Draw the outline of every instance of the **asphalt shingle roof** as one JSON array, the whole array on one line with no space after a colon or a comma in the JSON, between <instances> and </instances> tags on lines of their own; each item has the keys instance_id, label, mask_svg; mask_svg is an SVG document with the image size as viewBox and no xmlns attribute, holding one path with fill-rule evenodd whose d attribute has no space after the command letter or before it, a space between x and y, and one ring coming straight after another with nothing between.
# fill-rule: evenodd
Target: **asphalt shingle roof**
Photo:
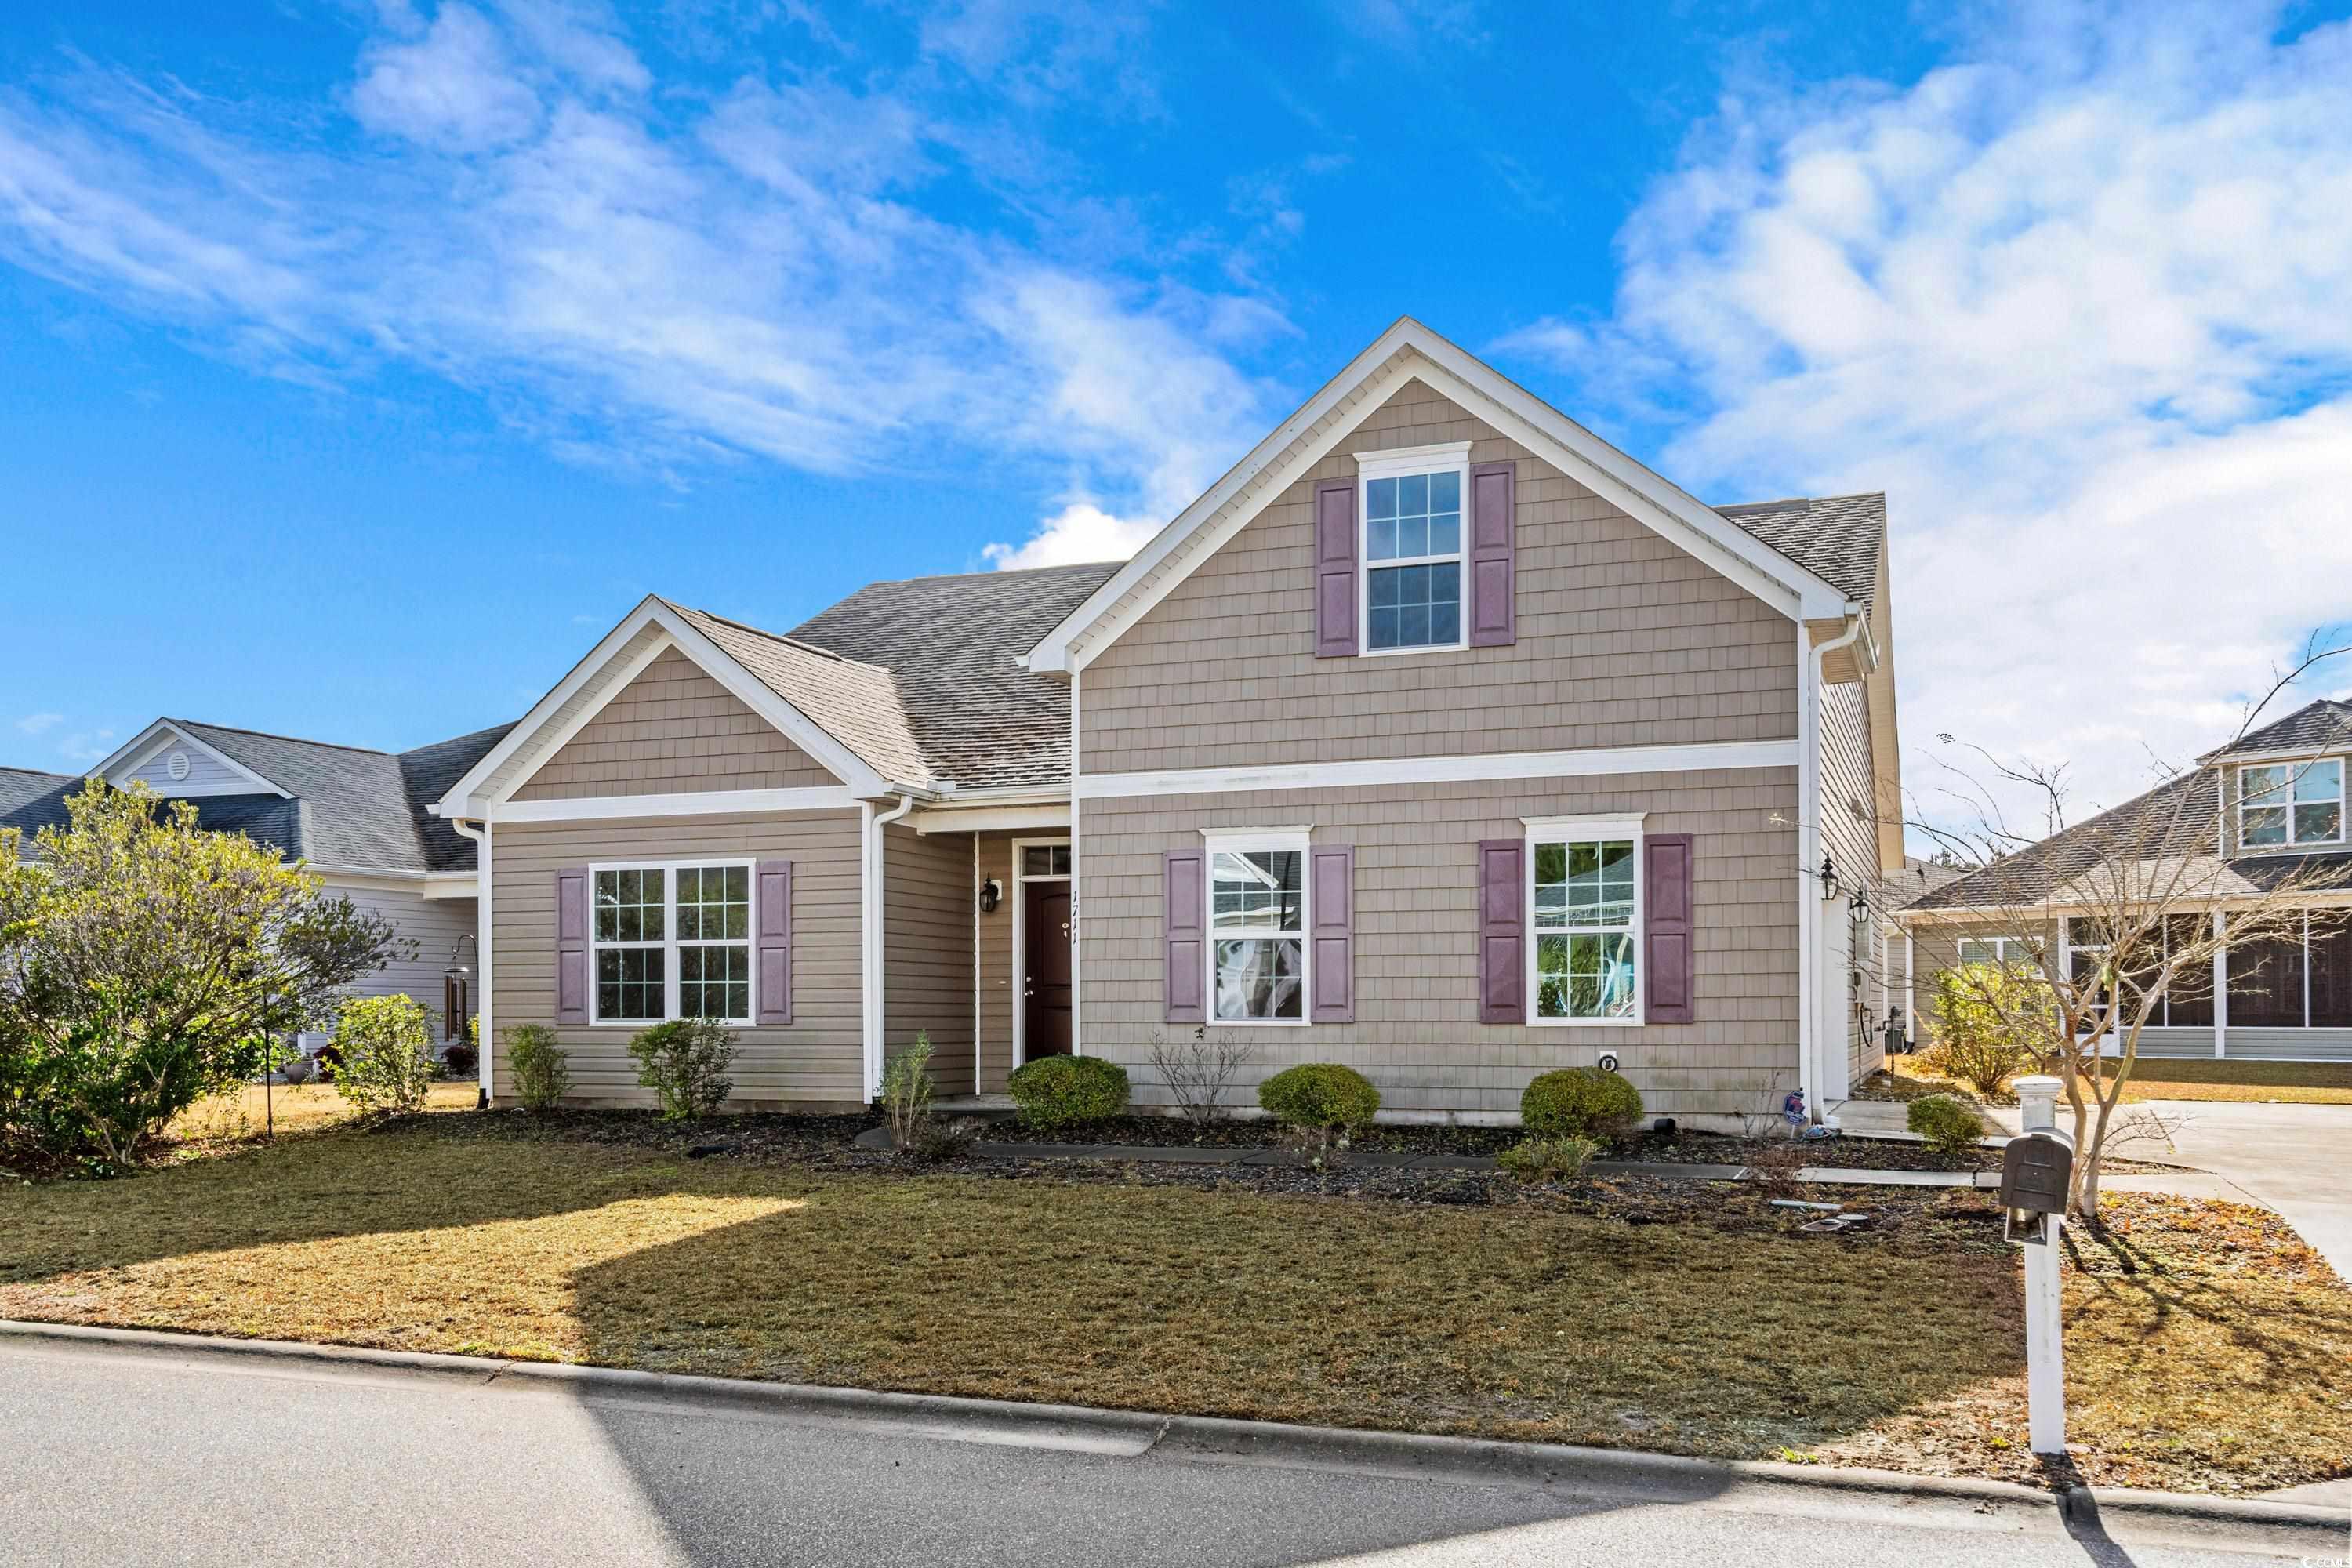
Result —
<instances>
[{"instance_id":1,"label":"asphalt shingle roof","mask_svg":"<svg viewBox=\"0 0 2352 1568\"><path fill-rule=\"evenodd\" d=\"M1874 492L1836 497L1805 498L1718 506L1715 510L1746 531L1849 597L1868 605L1875 597L1878 570L1887 529L1885 493Z\"/></svg>"},{"instance_id":2,"label":"asphalt shingle roof","mask_svg":"<svg viewBox=\"0 0 2352 1568\"><path fill-rule=\"evenodd\" d=\"M395 754L172 719L173 726L290 793L292 799L265 792L193 797L201 826L219 831L239 832L316 865L351 869L404 871L472 870L475 846L425 809L508 731L505 725ZM7 781L16 770L0 770L0 826L20 827L28 841L39 827L66 822L65 800L82 785L79 777L46 775L47 787L19 797Z\"/></svg>"},{"instance_id":3,"label":"asphalt shingle roof","mask_svg":"<svg viewBox=\"0 0 2352 1568\"><path fill-rule=\"evenodd\" d=\"M2207 761L2248 753L2278 751L2352 749L2352 706L2328 699L2313 702L2208 754Z\"/></svg>"},{"instance_id":4,"label":"asphalt shingle roof","mask_svg":"<svg viewBox=\"0 0 2352 1568\"><path fill-rule=\"evenodd\" d=\"M1118 571L1123 562L892 580L869 584L794 629L793 638L889 671L901 712L933 775L968 788L1065 784L1070 775L1068 685L1028 672L1018 661Z\"/></svg>"},{"instance_id":5,"label":"asphalt shingle roof","mask_svg":"<svg viewBox=\"0 0 2352 1568\"><path fill-rule=\"evenodd\" d=\"M928 784L935 772L909 726L892 670L793 637L780 636L681 605L670 606L730 656L826 732L862 758L887 782Z\"/></svg>"}]
</instances>

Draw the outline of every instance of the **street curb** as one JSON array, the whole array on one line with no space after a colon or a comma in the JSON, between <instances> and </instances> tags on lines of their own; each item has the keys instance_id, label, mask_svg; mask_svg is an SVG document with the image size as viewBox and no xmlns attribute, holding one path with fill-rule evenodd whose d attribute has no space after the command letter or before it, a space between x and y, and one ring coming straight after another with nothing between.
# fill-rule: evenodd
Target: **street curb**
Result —
<instances>
[{"instance_id":1,"label":"street curb","mask_svg":"<svg viewBox=\"0 0 2352 1568\"><path fill-rule=\"evenodd\" d=\"M2014 1483L1766 1461L1723 1461L1629 1450L1340 1428L753 1381L560 1363L0 1319L0 1342L32 1341L143 1352L385 1371L484 1384L526 1384L631 1401L842 1418L973 1441L1478 1484L1517 1483L1629 1501L1701 1502L1776 1488L1797 1488L1907 1504L1940 1502L2053 1515L2074 1535L2123 1534L2142 1542L2261 1541L2271 1550L2337 1552L2347 1546L2352 1522L2344 1510L2302 1504L2137 1490L2070 1488L2053 1492Z\"/></svg>"}]
</instances>

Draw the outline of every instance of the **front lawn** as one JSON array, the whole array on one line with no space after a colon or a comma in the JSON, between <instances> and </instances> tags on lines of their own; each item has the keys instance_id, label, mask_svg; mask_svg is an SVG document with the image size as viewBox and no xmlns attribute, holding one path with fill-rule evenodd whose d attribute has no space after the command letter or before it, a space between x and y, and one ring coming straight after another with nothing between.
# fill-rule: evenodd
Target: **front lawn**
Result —
<instances>
[{"instance_id":1,"label":"front lawn","mask_svg":"<svg viewBox=\"0 0 2352 1568\"><path fill-rule=\"evenodd\" d=\"M2225 1101L2352 1104L2352 1064L2264 1062L2229 1058L2159 1059L2142 1057L2122 1092L2125 1104L2151 1100L2221 1100ZM1907 1100L1929 1093L1952 1093L1972 1100L1983 1099L1974 1089L1935 1072L1920 1057L1897 1058L1866 1081L1858 1099ZM2014 1105L2015 1098L2005 1090L1990 1099L1993 1104Z\"/></svg>"},{"instance_id":2,"label":"front lawn","mask_svg":"<svg viewBox=\"0 0 2352 1568\"><path fill-rule=\"evenodd\" d=\"M1698 1188L1657 1211L1534 1200L1488 1206L1240 1193L1023 1174L917 1176L498 1134L501 1118L450 1115L390 1132L347 1126L114 1183L58 1183L0 1188L0 1315L547 1359L950 1394L1769 1458L1787 1453L1943 1473L2026 1478L2017 1264L1983 1195L1886 1194L1875 1235L1802 1237L1746 1189ZM2252 1491L2341 1474L2352 1451L2352 1300L2274 1218L2257 1211L2126 1197L2112 1203L2119 1237L2072 1279L2070 1359L2081 1467L2096 1482Z\"/></svg>"}]
</instances>

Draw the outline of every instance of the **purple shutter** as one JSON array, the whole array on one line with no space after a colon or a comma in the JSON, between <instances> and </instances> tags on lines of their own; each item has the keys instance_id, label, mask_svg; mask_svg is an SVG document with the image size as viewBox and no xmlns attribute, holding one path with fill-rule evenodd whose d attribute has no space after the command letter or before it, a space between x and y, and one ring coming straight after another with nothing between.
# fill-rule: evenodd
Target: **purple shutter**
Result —
<instances>
[{"instance_id":1,"label":"purple shutter","mask_svg":"<svg viewBox=\"0 0 2352 1568\"><path fill-rule=\"evenodd\" d=\"M1524 841L1517 839L1479 841L1478 849L1480 976L1481 991L1479 1018L1482 1023L1523 1023L1525 1019Z\"/></svg>"},{"instance_id":2,"label":"purple shutter","mask_svg":"<svg viewBox=\"0 0 2352 1568\"><path fill-rule=\"evenodd\" d=\"M557 873L556 925L556 1022L560 1024L585 1024L589 1021L588 929L588 871L583 868L562 869Z\"/></svg>"},{"instance_id":3,"label":"purple shutter","mask_svg":"<svg viewBox=\"0 0 2352 1568\"><path fill-rule=\"evenodd\" d=\"M1508 462L1473 467L1470 477L1472 499L1468 560L1470 629L1468 642L1474 647L1511 645L1515 642L1516 467Z\"/></svg>"},{"instance_id":4,"label":"purple shutter","mask_svg":"<svg viewBox=\"0 0 2352 1568\"><path fill-rule=\"evenodd\" d=\"M1315 492L1315 546L1316 657L1354 657L1360 649L1357 619L1357 541L1355 481L1349 480L1318 484Z\"/></svg>"},{"instance_id":5,"label":"purple shutter","mask_svg":"<svg viewBox=\"0 0 2352 1568\"><path fill-rule=\"evenodd\" d=\"M1200 1024L1206 1021L1205 990L1206 864L1202 849L1167 851L1164 859L1164 954L1165 1022Z\"/></svg>"},{"instance_id":6,"label":"purple shutter","mask_svg":"<svg viewBox=\"0 0 2352 1568\"><path fill-rule=\"evenodd\" d=\"M1352 942L1353 902L1353 847L1318 845L1309 849L1310 900L1312 911L1313 992L1311 1023L1354 1023Z\"/></svg>"},{"instance_id":7,"label":"purple shutter","mask_svg":"<svg viewBox=\"0 0 2352 1568\"><path fill-rule=\"evenodd\" d=\"M765 1026L789 1025L793 1020L792 988L792 863L787 860L761 861L757 868L757 1023Z\"/></svg>"},{"instance_id":8,"label":"purple shutter","mask_svg":"<svg viewBox=\"0 0 2352 1568\"><path fill-rule=\"evenodd\" d=\"M1692 837L1688 834L1646 836L1642 848L1645 858L1644 914L1645 934L1645 1022L1656 1024L1694 1023L1692 914Z\"/></svg>"}]
</instances>

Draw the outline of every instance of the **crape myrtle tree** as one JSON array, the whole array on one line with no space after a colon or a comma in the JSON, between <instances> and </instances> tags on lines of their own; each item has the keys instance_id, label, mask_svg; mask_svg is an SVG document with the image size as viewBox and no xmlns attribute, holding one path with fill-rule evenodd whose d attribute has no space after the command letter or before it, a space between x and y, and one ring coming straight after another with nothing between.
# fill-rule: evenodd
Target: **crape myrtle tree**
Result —
<instances>
[{"instance_id":1,"label":"crape myrtle tree","mask_svg":"<svg viewBox=\"0 0 2352 1568\"><path fill-rule=\"evenodd\" d=\"M1971 763L1944 765L1949 779L1932 821L1915 808L1907 826L1937 846L1938 858L1973 871L1963 920L1938 927L1961 941L1962 962L1938 987L1979 1026L2005 1035L2036 1070L2060 1079L2076 1149L2070 1207L2084 1216L2095 1215L2103 1163L2117 1150L2143 1141L2168 1143L2173 1128L2145 1107L2121 1108L2146 1032L2182 1015L2209 1020L2222 952L2237 949L2240 978L2263 982L2242 961L2278 965L2280 946L2321 935L2345 921L2352 886L2340 864L2284 857L2250 862L2226 853L2227 766L2162 767L2156 788L2114 810L2073 822L2065 768L2005 761L1968 747ZM2320 663L2347 651L2313 637L2299 663L2247 706L2232 742L2247 734L2280 692ZM2023 794L2041 820L2031 832L2013 830L1999 802Z\"/></svg>"},{"instance_id":2,"label":"crape myrtle tree","mask_svg":"<svg viewBox=\"0 0 2352 1568\"><path fill-rule=\"evenodd\" d=\"M244 836L204 830L188 801L160 802L144 785L117 791L95 777L67 802L68 824L41 828L28 847L13 829L0 834L0 1131L107 1174L128 1171L141 1145L199 1097L247 1082L272 1063L272 1039L330 1018L341 988L414 951L385 919L324 890L316 877Z\"/></svg>"}]
</instances>

